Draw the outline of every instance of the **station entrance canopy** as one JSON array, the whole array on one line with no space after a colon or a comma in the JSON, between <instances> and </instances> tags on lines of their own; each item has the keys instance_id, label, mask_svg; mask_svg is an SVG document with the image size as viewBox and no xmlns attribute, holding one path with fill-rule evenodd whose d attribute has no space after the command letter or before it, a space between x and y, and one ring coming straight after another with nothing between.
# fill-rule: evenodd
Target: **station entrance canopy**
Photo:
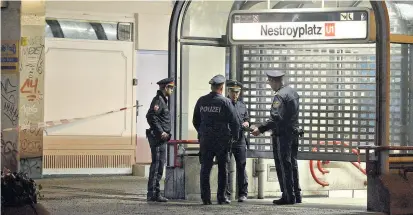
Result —
<instances>
[{"instance_id":1,"label":"station entrance canopy","mask_svg":"<svg viewBox=\"0 0 413 215\"><path fill-rule=\"evenodd\" d=\"M243 98L249 109L252 124L263 123L269 116L269 110L272 104L273 94L266 82L265 71L274 69L286 71L285 81L299 92L300 97L300 124L306 133L300 140L299 159L309 159L347 161L356 161L359 157L354 153L358 145L413 145L413 138L407 131L412 129L412 108L407 108L412 101L412 94L406 93L409 84L411 71L411 59L404 57L413 48L398 44L390 44L390 22L388 10L385 2L374 1L368 2L344 2L330 7L322 8L314 2L276 1L272 3L270 9L254 8L257 4L268 4L261 1L233 1L228 9L224 26L214 22L201 27L195 22L191 26L207 28L217 28L223 34L211 36L209 31L203 35L199 33L189 33L183 23L193 21L196 11L201 12L202 3L195 2L179 2L175 4L170 27L169 64L170 77L181 77L182 51L188 45L194 46L225 47L229 56L227 60L231 71L229 78L235 78L244 83ZM272 158L271 138L268 134L257 137L249 136L250 144L249 157ZM173 102L175 118L175 138L179 139L185 123L176 116L182 116L182 107L178 105L183 93L178 89ZM224 8L215 5L208 8ZM218 15L225 17L221 10ZM219 2L209 4L229 4ZM193 12L190 4L198 4L193 6ZM392 19L400 20L400 16Z\"/></svg>"}]
</instances>

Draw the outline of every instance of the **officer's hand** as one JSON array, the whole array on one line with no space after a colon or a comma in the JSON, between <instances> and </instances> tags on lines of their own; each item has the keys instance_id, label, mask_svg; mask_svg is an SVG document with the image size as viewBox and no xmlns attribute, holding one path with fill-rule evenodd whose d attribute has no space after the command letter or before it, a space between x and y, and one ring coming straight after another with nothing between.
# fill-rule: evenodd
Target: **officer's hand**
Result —
<instances>
[{"instance_id":1,"label":"officer's hand","mask_svg":"<svg viewBox=\"0 0 413 215\"><path fill-rule=\"evenodd\" d=\"M261 133L257 127L255 128L254 129L251 133L255 136L257 136L261 134Z\"/></svg>"},{"instance_id":2,"label":"officer's hand","mask_svg":"<svg viewBox=\"0 0 413 215\"><path fill-rule=\"evenodd\" d=\"M247 122L245 122L241 125L244 127L249 127L249 123Z\"/></svg>"},{"instance_id":3,"label":"officer's hand","mask_svg":"<svg viewBox=\"0 0 413 215\"><path fill-rule=\"evenodd\" d=\"M169 135L165 132L162 132L161 137L161 139L166 140L167 140Z\"/></svg>"}]
</instances>

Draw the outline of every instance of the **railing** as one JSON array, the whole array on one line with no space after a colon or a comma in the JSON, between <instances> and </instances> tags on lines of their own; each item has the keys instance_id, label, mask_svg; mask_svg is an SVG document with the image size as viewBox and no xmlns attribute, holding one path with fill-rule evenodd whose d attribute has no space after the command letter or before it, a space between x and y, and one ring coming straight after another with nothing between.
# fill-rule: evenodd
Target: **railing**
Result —
<instances>
[{"instance_id":1,"label":"railing","mask_svg":"<svg viewBox=\"0 0 413 215\"><path fill-rule=\"evenodd\" d=\"M329 183L318 178L315 173L314 169L314 165L313 160L310 160L309 163L310 172L315 182L324 187L327 186L329 186ZM323 175L330 172L322 167L322 163L327 164L331 161L325 161L321 162L320 160L317 160L317 168ZM351 162L353 166L354 166L358 169L365 175L367 175L366 170L361 167L361 163L359 158L358 161L359 162ZM342 143L341 141L330 141L326 144L331 145L341 145L341 144L347 147L350 146L346 143ZM355 149L352 149L352 152L357 155L359 156L359 151ZM311 151L316 152L318 148L314 147ZM321 145L323 145L326 143L324 142L320 142ZM364 181L365 186L367 182L368 181Z\"/></svg>"},{"instance_id":2,"label":"railing","mask_svg":"<svg viewBox=\"0 0 413 215\"><path fill-rule=\"evenodd\" d=\"M393 151L398 150L402 151L413 150L413 146L360 146L359 145L358 150L366 150L366 162L370 162L371 161L370 156L371 156L370 151L373 150L374 154L376 157L378 152L387 151ZM408 159L400 160L402 159L396 159L399 157L390 157L389 155L388 163L391 164L405 164L400 166L396 168L394 168L399 170L399 174L405 177L407 172L413 172L413 155L409 155ZM380 172L378 164L375 168L370 170L368 174L377 174ZM393 154L392 156L397 156ZM391 168L389 164L389 169Z\"/></svg>"},{"instance_id":3,"label":"railing","mask_svg":"<svg viewBox=\"0 0 413 215\"><path fill-rule=\"evenodd\" d=\"M182 167L182 162L183 156L197 156L199 153L199 147L183 147L183 145L199 145L199 142L196 140L172 140L168 142L168 152L167 167ZM381 147L375 146L359 146L357 150L352 148L352 152L358 156L360 155L359 150L364 148L366 151L366 161L369 161L370 150L375 150L375 152L386 150L413 150L413 146L411 147L385 146ZM316 176L314 169L314 161L310 159L309 165L311 174L313 178L316 182L322 186L329 186L328 182L321 180ZM329 173L329 171L323 168L321 164L327 164L331 161L323 161L317 160L317 169L323 174ZM361 163L359 158L357 162L351 162L357 169L365 175L368 175L365 169L361 167L360 163ZM327 143L329 145L343 145L347 147L350 146L346 143L344 143L337 141L332 141ZM313 147L312 151L314 152L318 149ZM326 142L320 142L323 146ZM363 183L366 184L366 181Z\"/></svg>"},{"instance_id":4,"label":"railing","mask_svg":"<svg viewBox=\"0 0 413 215\"><path fill-rule=\"evenodd\" d=\"M196 140L171 140L166 144L168 145L167 162L167 167L177 167L181 168L182 166L182 162L183 156L194 155L198 155L199 153L199 147L188 147L184 148L183 146L184 144L191 145L199 145L199 142Z\"/></svg>"}]
</instances>

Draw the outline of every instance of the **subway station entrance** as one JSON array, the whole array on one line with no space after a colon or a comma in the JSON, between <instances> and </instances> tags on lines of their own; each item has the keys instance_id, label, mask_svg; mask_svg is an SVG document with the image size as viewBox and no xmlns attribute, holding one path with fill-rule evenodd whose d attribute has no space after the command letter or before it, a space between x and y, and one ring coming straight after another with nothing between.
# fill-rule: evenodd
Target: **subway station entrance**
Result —
<instances>
[{"instance_id":1,"label":"subway station entrance","mask_svg":"<svg viewBox=\"0 0 413 215\"><path fill-rule=\"evenodd\" d=\"M251 119L251 124L260 124L268 118L273 97L273 93L267 84L265 72L273 69L286 71L285 82L298 91L300 98L300 113L299 122L306 134L300 139L299 160L360 161L374 161L374 175L387 174L402 161L404 167L413 164L413 146L413 45L413 4L408 2L383 1L194 1L177 1L171 17L169 37L169 76L176 78L178 87L171 102L171 108L174 119L174 140L187 140L196 139L196 133L192 125L192 113L196 100L201 96L209 92L208 80L216 74L223 74L229 79L236 79L243 83L242 99L247 105ZM271 137L267 134L256 137L249 136L250 145L248 151L248 158L271 159L272 155ZM369 178L368 196L372 195L371 188ZM366 148L371 152L371 156L366 156Z\"/></svg>"}]
</instances>

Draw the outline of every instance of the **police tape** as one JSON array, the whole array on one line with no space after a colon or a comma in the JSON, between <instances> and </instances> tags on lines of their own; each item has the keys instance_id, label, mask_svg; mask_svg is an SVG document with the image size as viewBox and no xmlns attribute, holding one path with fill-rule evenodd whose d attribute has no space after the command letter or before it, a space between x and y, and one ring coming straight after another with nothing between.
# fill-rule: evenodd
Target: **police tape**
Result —
<instances>
[{"instance_id":1,"label":"police tape","mask_svg":"<svg viewBox=\"0 0 413 215\"><path fill-rule=\"evenodd\" d=\"M102 113L79 118L63 119L51 121L42 122L31 124L21 125L17 127L11 128L2 129L2 132L12 131L17 130L17 131L21 130L44 128L58 126L60 125L72 123L78 121L97 117L110 114L113 113L119 112L137 107L141 107L142 105L136 106L138 105L133 105L135 106L126 107Z\"/></svg>"}]
</instances>

